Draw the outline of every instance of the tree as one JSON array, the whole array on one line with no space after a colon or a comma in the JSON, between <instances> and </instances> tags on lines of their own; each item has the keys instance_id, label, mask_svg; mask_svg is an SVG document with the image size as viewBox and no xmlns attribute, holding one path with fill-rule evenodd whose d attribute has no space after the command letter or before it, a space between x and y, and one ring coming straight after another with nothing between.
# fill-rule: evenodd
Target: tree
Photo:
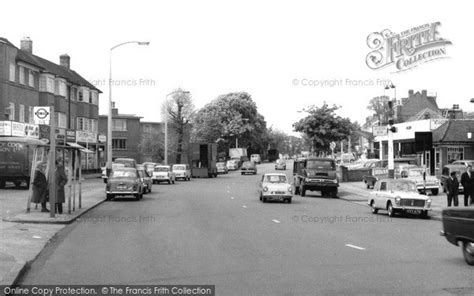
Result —
<instances>
[{"instance_id":1,"label":"tree","mask_svg":"<svg viewBox=\"0 0 474 296\"><path fill-rule=\"evenodd\" d=\"M354 130L354 126L348 118L343 118L335 114L335 111L340 108L335 105L329 107L325 101L321 109L313 105L303 111L308 112L308 116L293 124L294 131L303 133L311 142L312 152L325 152L329 151L331 142L336 142L347 139Z\"/></svg>"},{"instance_id":2,"label":"tree","mask_svg":"<svg viewBox=\"0 0 474 296\"><path fill-rule=\"evenodd\" d=\"M168 120L168 128L174 128L176 131L178 139L177 138L176 157L176 163L181 163L181 159L183 150L183 143L187 126L194 112L194 105L190 93L179 88L172 92L170 97L163 103L162 108L162 113Z\"/></svg>"},{"instance_id":3,"label":"tree","mask_svg":"<svg viewBox=\"0 0 474 296\"><path fill-rule=\"evenodd\" d=\"M203 107L194 116L193 121L192 140L199 142L218 142L220 151L226 151L231 147L235 147L234 143L238 141L239 147L247 147L250 153L257 153L265 148L266 140L266 123L263 116L258 113L256 104L248 93L244 92L236 92L219 96L219 97Z\"/></svg>"},{"instance_id":4,"label":"tree","mask_svg":"<svg viewBox=\"0 0 474 296\"><path fill-rule=\"evenodd\" d=\"M388 122L388 118L389 112L388 105L389 97L387 96L379 96L371 99L367 108L368 109L374 112L375 119L376 118L378 118L379 122L383 123Z\"/></svg>"},{"instance_id":5,"label":"tree","mask_svg":"<svg viewBox=\"0 0 474 296\"><path fill-rule=\"evenodd\" d=\"M158 134L150 134L142 137L141 141L138 146L138 151L139 149L142 163L146 158L146 161L159 162L163 161L164 155L164 148L163 137Z\"/></svg>"}]
</instances>

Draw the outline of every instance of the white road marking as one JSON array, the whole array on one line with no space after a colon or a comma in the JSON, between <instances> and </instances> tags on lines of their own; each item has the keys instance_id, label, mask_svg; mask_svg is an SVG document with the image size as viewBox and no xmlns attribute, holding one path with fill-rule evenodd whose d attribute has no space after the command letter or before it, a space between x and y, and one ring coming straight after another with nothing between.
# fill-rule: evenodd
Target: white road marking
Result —
<instances>
[{"instance_id":1,"label":"white road marking","mask_svg":"<svg viewBox=\"0 0 474 296\"><path fill-rule=\"evenodd\" d=\"M243 208L247 208L247 206L246 205L242 205Z\"/></svg>"},{"instance_id":2,"label":"white road marking","mask_svg":"<svg viewBox=\"0 0 474 296\"><path fill-rule=\"evenodd\" d=\"M271 220L276 223L280 223L280 221L275 219Z\"/></svg>"},{"instance_id":3,"label":"white road marking","mask_svg":"<svg viewBox=\"0 0 474 296\"><path fill-rule=\"evenodd\" d=\"M41 236L34 235L33 238L40 239L41 239Z\"/></svg>"},{"instance_id":4,"label":"white road marking","mask_svg":"<svg viewBox=\"0 0 474 296\"><path fill-rule=\"evenodd\" d=\"M357 246L350 244L345 244L345 246L360 250L365 250L365 248Z\"/></svg>"}]
</instances>

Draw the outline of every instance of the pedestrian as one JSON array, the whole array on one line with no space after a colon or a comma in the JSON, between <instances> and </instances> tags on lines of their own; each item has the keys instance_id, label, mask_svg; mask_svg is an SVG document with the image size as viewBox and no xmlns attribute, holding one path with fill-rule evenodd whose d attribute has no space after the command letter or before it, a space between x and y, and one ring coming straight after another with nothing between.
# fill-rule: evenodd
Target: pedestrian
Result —
<instances>
[{"instance_id":1,"label":"pedestrian","mask_svg":"<svg viewBox=\"0 0 474 296\"><path fill-rule=\"evenodd\" d=\"M456 176L456 172L452 171L454 172L451 172L450 176L447 180L446 188L447 190L447 199L448 207L451 207L451 204L454 200L454 206L458 207L458 200L459 182Z\"/></svg>"},{"instance_id":2,"label":"pedestrian","mask_svg":"<svg viewBox=\"0 0 474 296\"><path fill-rule=\"evenodd\" d=\"M466 170L461 176L461 183L463 187L464 193L464 206L469 206L472 202L472 197L474 189L474 178L472 172L472 166L468 165Z\"/></svg>"},{"instance_id":3,"label":"pedestrian","mask_svg":"<svg viewBox=\"0 0 474 296\"><path fill-rule=\"evenodd\" d=\"M56 184L56 210L58 214L62 214L63 212L63 204L65 201L65 191L64 186L68 183L68 179L66 175L64 167L62 164L61 160L56 160L55 180Z\"/></svg>"},{"instance_id":4,"label":"pedestrian","mask_svg":"<svg viewBox=\"0 0 474 296\"><path fill-rule=\"evenodd\" d=\"M37 164L35 169L35 173L33 181L33 188L32 193L33 191L32 201L37 204L40 203L41 205L41 212L49 212L46 206L48 191L48 185L45 173L46 165L43 161Z\"/></svg>"}]
</instances>

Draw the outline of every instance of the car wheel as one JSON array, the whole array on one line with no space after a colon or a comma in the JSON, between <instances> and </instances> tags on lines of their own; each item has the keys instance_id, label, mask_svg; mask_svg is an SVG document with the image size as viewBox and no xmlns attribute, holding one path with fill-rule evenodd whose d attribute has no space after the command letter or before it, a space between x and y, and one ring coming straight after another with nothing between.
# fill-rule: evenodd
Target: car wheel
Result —
<instances>
[{"instance_id":1,"label":"car wheel","mask_svg":"<svg viewBox=\"0 0 474 296\"><path fill-rule=\"evenodd\" d=\"M299 186L296 186L295 184L294 189L295 195L298 195L299 193Z\"/></svg>"},{"instance_id":2,"label":"car wheel","mask_svg":"<svg viewBox=\"0 0 474 296\"><path fill-rule=\"evenodd\" d=\"M435 189L431 190L432 195L436 195L434 196L438 195L439 191L438 189Z\"/></svg>"},{"instance_id":3,"label":"car wheel","mask_svg":"<svg viewBox=\"0 0 474 296\"><path fill-rule=\"evenodd\" d=\"M171 180L168 180L168 184L171 184Z\"/></svg>"},{"instance_id":4,"label":"car wheel","mask_svg":"<svg viewBox=\"0 0 474 296\"><path fill-rule=\"evenodd\" d=\"M428 216L428 211L427 210L423 210L420 215L421 218L426 219L430 216Z\"/></svg>"},{"instance_id":5,"label":"car wheel","mask_svg":"<svg viewBox=\"0 0 474 296\"><path fill-rule=\"evenodd\" d=\"M259 200L262 201L262 194L260 192L259 196Z\"/></svg>"},{"instance_id":6,"label":"car wheel","mask_svg":"<svg viewBox=\"0 0 474 296\"><path fill-rule=\"evenodd\" d=\"M106 200L111 200L115 197L111 194L107 194L106 196Z\"/></svg>"},{"instance_id":7,"label":"car wheel","mask_svg":"<svg viewBox=\"0 0 474 296\"><path fill-rule=\"evenodd\" d=\"M373 201L371 201L371 205L370 203L372 213L375 214L379 213L378 212L378 210L375 206L375 202Z\"/></svg>"},{"instance_id":8,"label":"car wheel","mask_svg":"<svg viewBox=\"0 0 474 296\"><path fill-rule=\"evenodd\" d=\"M330 196L333 198L337 198L337 189L332 191L331 190Z\"/></svg>"},{"instance_id":9,"label":"car wheel","mask_svg":"<svg viewBox=\"0 0 474 296\"><path fill-rule=\"evenodd\" d=\"M387 209L388 213L389 218L390 217L393 217L395 213L395 212L391 203L388 203Z\"/></svg>"},{"instance_id":10,"label":"car wheel","mask_svg":"<svg viewBox=\"0 0 474 296\"><path fill-rule=\"evenodd\" d=\"M474 265L474 242L464 241L462 246L463 254L465 260L467 264L472 265Z\"/></svg>"},{"instance_id":11,"label":"car wheel","mask_svg":"<svg viewBox=\"0 0 474 296\"><path fill-rule=\"evenodd\" d=\"M292 203L292 198L288 198L290 199L287 199L287 203L290 203L288 204Z\"/></svg>"},{"instance_id":12,"label":"car wheel","mask_svg":"<svg viewBox=\"0 0 474 296\"><path fill-rule=\"evenodd\" d=\"M262 197L262 201L264 204L267 200L267 198L266 197Z\"/></svg>"},{"instance_id":13,"label":"car wheel","mask_svg":"<svg viewBox=\"0 0 474 296\"><path fill-rule=\"evenodd\" d=\"M175 180L172 180L172 184L175 184Z\"/></svg>"},{"instance_id":14,"label":"car wheel","mask_svg":"<svg viewBox=\"0 0 474 296\"><path fill-rule=\"evenodd\" d=\"M140 194L135 194L135 200L138 201L140 200Z\"/></svg>"}]
</instances>

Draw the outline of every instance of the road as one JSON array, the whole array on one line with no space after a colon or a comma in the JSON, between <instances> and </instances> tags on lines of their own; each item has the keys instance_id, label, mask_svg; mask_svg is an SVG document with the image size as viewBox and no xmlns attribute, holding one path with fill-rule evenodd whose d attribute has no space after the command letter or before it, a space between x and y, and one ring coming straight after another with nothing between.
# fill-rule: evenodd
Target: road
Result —
<instances>
[{"instance_id":1,"label":"road","mask_svg":"<svg viewBox=\"0 0 474 296\"><path fill-rule=\"evenodd\" d=\"M316 192L310 192L308 197L295 197L292 204L278 203L261 203L256 195L257 183L262 173L274 170L272 164L261 164L258 176L242 176L237 172L221 175L216 179L194 179L189 182L178 182L173 185L154 185L153 192L139 201L123 199L104 203L62 231L55 241L46 248L21 280L20 284L215 284L217 295L423 295L474 295L474 269L465 264L460 249L451 245L438 234L442 224L438 221L399 217L390 219L385 214L373 215L368 207L339 199L323 198Z\"/></svg>"}]
</instances>

